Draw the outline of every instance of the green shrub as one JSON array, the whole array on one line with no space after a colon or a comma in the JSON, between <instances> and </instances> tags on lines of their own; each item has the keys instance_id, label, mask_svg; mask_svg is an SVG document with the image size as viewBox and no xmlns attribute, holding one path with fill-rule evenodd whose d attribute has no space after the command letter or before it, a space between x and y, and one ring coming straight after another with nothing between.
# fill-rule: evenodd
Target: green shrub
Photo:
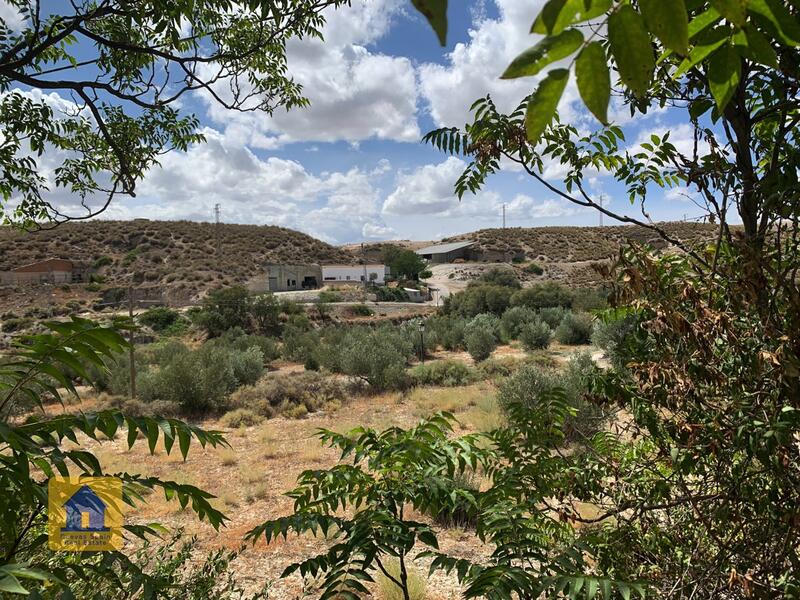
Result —
<instances>
[{"instance_id":1,"label":"green shrub","mask_svg":"<svg viewBox=\"0 0 800 600\"><path fill-rule=\"evenodd\" d=\"M449 492L456 500L454 504L449 504L444 508L429 515L437 525L448 528L475 528L478 520L478 509L476 503L464 497L467 495L476 498L479 492L479 479L473 471L464 471L459 473L455 473L452 479L448 479L445 484Z\"/></svg>"},{"instance_id":2,"label":"green shrub","mask_svg":"<svg viewBox=\"0 0 800 600\"><path fill-rule=\"evenodd\" d=\"M281 353L286 360L303 363L314 354L321 341L318 333L313 331L306 331L293 326L288 326L284 329L283 336L283 345Z\"/></svg>"},{"instance_id":3,"label":"green shrub","mask_svg":"<svg viewBox=\"0 0 800 600\"><path fill-rule=\"evenodd\" d=\"M581 288L573 291L573 295L572 308L574 311L585 312L604 309L608 306L607 293L605 290L594 288Z\"/></svg>"},{"instance_id":4,"label":"green shrub","mask_svg":"<svg viewBox=\"0 0 800 600\"><path fill-rule=\"evenodd\" d=\"M242 351L234 351L230 352L229 356L235 380L234 386L238 387L242 385L251 385L258 381L263 374L264 370L264 357L260 349L256 346L252 346Z\"/></svg>"},{"instance_id":5,"label":"green shrub","mask_svg":"<svg viewBox=\"0 0 800 600\"><path fill-rule=\"evenodd\" d=\"M19 331L31 327L34 323L33 319L22 317L15 318L13 317L4 320L2 324L2 330L7 333Z\"/></svg>"},{"instance_id":6,"label":"green shrub","mask_svg":"<svg viewBox=\"0 0 800 600\"><path fill-rule=\"evenodd\" d=\"M591 315L584 313L575 313L569 312L564 317L554 333L557 340L561 343L571 345L575 345L588 344L591 339L593 327L593 321Z\"/></svg>"},{"instance_id":7,"label":"green shrub","mask_svg":"<svg viewBox=\"0 0 800 600\"><path fill-rule=\"evenodd\" d=\"M463 362L452 360L445 360L418 365L411 369L410 373L413 383L417 385L425 385L455 387L469 384L475 380L475 371Z\"/></svg>"},{"instance_id":8,"label":"green shrub","mask_svg":"<svg viewBox=\"0 0 800 600\"><path fill-rule=\"evenodd\" d=\"M393 332L388 328L369 330L354 330L344 336L338 349L339 356L335 366L343 373L366 382L375 390L400 389L406 387L408 380L405 370L407 359L413 352L413 347L402 336L400 332Z\"/></svg>"},{"instance_id":9,"label":"green shrub","mask_svg":"<svg viewBox=\"0 0 800 600\"><path fill-rule=\"evenodd\" d=\"M523 268L526 273L532 274L538 276L543 274L544 270L541 266L534 262L531 262Z\"/></svg>"},{"instance_id":10,"label":"green shrub","mask_svg":"<svg viewBox=\"0 0 800 600\"><path fill-rule=\"evenodd\" d=\"M496 347L496 340L495 335L488 327L477 327L471 329L465 336L466 349L472 358L477 362L483 361L489 358Z\"/></svg>"},{"instance_id":11,"label":"green shrub","mask_svg":"<svg viewBox=\"0 0 800 600\"><path fill-rule=\"evenodd\" d=\"M218 337L231 328L239 327L244 330L249 330L251 326L249 302L249 295L245 287L239 286L232 287L215 290L209 293L202 303L202 309L194 315L198 325L207 331L209 337Z\"/></svg>"},{"instance_id":12,"label":"green shrub","mask_svg":"<svg viewBox=\"0 0 800 600\"><path fill-rule=\"evenodd\" d=\"M492 358L485 360L477 365L477 374L480 379L489 379L504 378L509 376L515 372L525 364L522 360L509 356L499 358Z\"/></svg>"},{"instance_id":13,"label":"green shrub","mask_svg":"<svg viewBox=\"0 0 800 600\"><path fill-rule=\"evenodd\" d=\"M426 320L426 331L430 330L435 333L436 339L446 350L453 351L464 349L464 337L467 321L465 318L455 315L441 315L443 316L432 317Z\"/></svg>"},{"instance_id":14,"label":"green shrub","mask_svg":"<svg viewBox=\"0 0 800 600\"><path fill-rule=\"evenodd\" d=\"M158 332L162 332L174 324L180 319L180 315L177 311L164 307L158 307L147 310L136 318L141 324L145 325Z\"/></svg>"},{"instance_id":15,"label":"green shrub","mask_svg":"<svg viewBox=\"0 0 800 600\"><path fill-rule=\"evenodd\" d=\"M515 289L520 289L521 285L515 271L511 268L495 267L485 272L478 278L477 282L493 285L503 286Z\"/></svg>"},{"instance_id":16,"label":"green shrub","mask_svg":"<svg viewBox=\"0 0 800 600\"><path fill-rule=\"evenodd\" d=\"M601 408L587 401L585 397L589 389L590 381L597 369L588 353L580 353L572 356L563 372L552 369L543 369L534 365L526 365L511 376L500 386L498 397L500 404L508 414L508 408L513 404L533 407L544 396L556 388L564 389L566 402L576 410L565 422L564 429L568 441L580 441L590 437L600 429L606 417Z\"/></svg>"},{"instance_id":17,"label":"green shrub","mask_svg":"<svg viewBox=\"0 0 800 600\"><path fill-rule=\"evenodd\" d=\"M220 419L220 423L223 427L230 428L239 428L255 426L263 422L264 418L263 416L256 413L249 409L243 408L239 408L228 412Z\"/></svg>"},{"instance_id":18,"label":"green shrub","mask_svg":"<svg viewBox=\"0 0 800 600\"><path fill-rule=\"evenodd\" d=\"M332 303L341 302L342 300L341 294L337 291L322 290L319 294L319 301L326 303Z\"/></svg>"},{"instance_id":19,"label":"green shrub","mask_svg":"<svg viewBox=\"0 0 800 600\"><path fill-rule=\"evenodd\" d=\"M562 307L567 308L571 307L573 295L570 289L556 282L542 282L518 291L514 293L510 300L511 306L526 306L533 309L537 309L551 307Z\"/></svg>"},{"instance_id":20,"label":"green shrub","mask_svg":"<svg viewBox=\"0 0 800 600\"><path fill-rule=\"evenodd\" d=\"M629 362L637 355L641 355L645 350L639 347L639 335L641 331L639 327L639 319L636 314L611 311L601 315L595 324L592 335L592 342L604 350L608 359L614 368L620 371L624 370Z\"/></svg>"},{"instance_id":21,"label":"green shrub","mask_svg":"<svg viewBox=\"0 0 800 600\"><path fill-rule=\"evenodd\" d=\"M240 351L244 351L253 347L257 348L261 351L264 361L269 362L280 357L281 353L278 347L277 342L274 338L261 335L247 334L237 327L226 332L222 337L216 340L212 340L208 343L213 343L218 342Z\"/></svg>"},{"instance_id":22,"label":"green shrub","mask_svg":"<svg viewBox=\"0 0 800 600\"><path fill-rule=\"evenodd\" d=\"M99 257L93 262L92 267L94 269L99 269L105 266L109 265L113 263L113 258L104 255Z\"/></svg>"},{"instance_id":23,"label":"green shrub","mask_svg":"<svg viewBox=\"0 0 800 600\"><path fill-rule=\"evenodd\" d=\"M552 331L548 325L542 321L537 320L532 322L527 323L522 327L519 338L525 349L529 351L543 349L547 348L550 342L552 335Z\"/></svg>"},{"instance_id":24,"label":"green shrub","mask_svg":"<svg viewBox=\"0 0 800 600\"><path fill-rule=\"evenodd\" d=\"M366 317L371 316L374 314L373 310L365 304L355 304L347 308L348 313L353 316L362 316Z\"/></svg>"},{"instance_id":25,"label":"green shrub","mask_svg":"<svg viewBox=\"0 0 800 600\"><path fill-rule=\"evenodd\" d=\"M387 286L383 286L375 289L376 300L382 302L404 302L409 301L409 295L403 288L397 287L392 288Z\"/></svg>"},{"instance_id":26,"label":"green shrub","mask_svg":"<svg viewBox=\"0 0 800 600\"><path fill-rule=\"evenodd\" d=\"M489 313L483 313L477 315L467 322L465 329L465 338L469 336L470 332L476 329L483 329L490 331L496 342L501 338L501 325L500 320L496 315Z\"/></svg>"},{"instance_id":27,"label":"green shrub","mask_svg":"<svg viewBox=\"0 0 800 600\"><path fill-rule=\"evenodd\" d=\"M500 330L501 338L506 341L519 339L522 328L527 324L536 320L537 316L534 310L525 306L516 306L508 309L502 314L500 325Z\"/></svg>"},{"instance_id":28,"label":"green shrub","mask_svg":"<svg viewBox=\"0 0 800 600\"><path fill-rule=\"evenodd\" d=\"M536 311L537 317L548 325L551 329L555 330L559 325L568 311L568 310L562 307L546 307Z\"/></svg>"},{"instance_id":29,"label":"green shrub","mask_svg":"<svg viewBox=\"0 0 800 600\"><path fill-rule=\"evenodd\" d=\"M470 318L482 313L493 313L500 316L510 305L511 297L515 293L514 289L504 286L485 284L472 284L465 290L449 296L444 299L443 308L444 313ZM515 292L519 293L524 290Z\"/></svg>"},{"instance_id":30,"label":"green shrub","mask_svg":"<svg viewBox=\"0 0 800 600\"><path fill-rule=\"evenodd\" d=\"M93 292L97 292L101 290L103 286L99 283L95 282L91 282L85 285L85 287L86 291Z\"/></svg>"}]
</instances>

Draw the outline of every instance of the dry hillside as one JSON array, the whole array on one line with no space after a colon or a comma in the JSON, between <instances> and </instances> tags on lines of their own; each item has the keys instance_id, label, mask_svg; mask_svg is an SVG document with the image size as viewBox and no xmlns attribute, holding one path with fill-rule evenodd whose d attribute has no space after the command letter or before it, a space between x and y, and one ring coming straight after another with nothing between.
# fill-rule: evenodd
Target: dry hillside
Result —
<instances>
[{"instance_id":1,"label":"dry hillside","mask_svg":"<svg viewBox=\"0 0 800 600\"><path fill-rule=\"evenodd\" d=\"M241 283L263 271L263 265L268 262L333 263L353 261L352 255L346 251L296 231L280 227L225 224L198 223L185 221L168 222L141 220L129 221L97 221L82 223L68 223L51 230L27 233L0 227L0 270L5 270L50 257L69 259L95 269L103 283L110 286L129 284L163 286L169 297L186 299L210 287ZM219 233L219 253L215 250Z\"/></svg>"}]
</instances>

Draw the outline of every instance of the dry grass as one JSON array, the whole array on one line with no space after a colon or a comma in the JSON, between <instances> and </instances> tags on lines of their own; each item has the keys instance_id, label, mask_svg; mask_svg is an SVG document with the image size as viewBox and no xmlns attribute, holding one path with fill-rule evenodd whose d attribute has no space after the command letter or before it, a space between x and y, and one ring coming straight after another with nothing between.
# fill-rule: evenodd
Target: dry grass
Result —
<instances>
[{"instance_id":1,"label":"dry grass","mask_svg":"<svg viewBox=\"0 0 800 600\"><path fill-rule=\"evenodd\" d=\"M426 417L432 414L443 411L457 414L466 412L487 397L493 397L495 393L493 385L487 382L480 382L473 385L449 388L434 388L424 387L416 388L408 397L408 401L412 406L414 415L420 417Z\"/></svg>"}]
</instances>

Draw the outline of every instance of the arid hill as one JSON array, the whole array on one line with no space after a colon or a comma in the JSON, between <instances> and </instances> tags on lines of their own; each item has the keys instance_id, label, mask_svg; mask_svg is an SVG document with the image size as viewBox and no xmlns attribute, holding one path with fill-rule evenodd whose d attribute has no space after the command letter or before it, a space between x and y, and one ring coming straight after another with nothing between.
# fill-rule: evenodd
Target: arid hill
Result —
<instances>
[{"instance_id":1,"label":"arid hill","mask_svg":"<svg viewBox=\"0 0 800 600\"><path fill-rule=\"evenodd\" d=\"M270 262L328 263L349 262L354 258L349 252L293 230L272 226L199 223L184 221L167 222L140 219L129 221L96 221L81 223L68 223L51 230L27 233L0 227L0 270L7 270L50 257L69 259L96 271L96 280L107 286L140 285L163 286L168 297L188 299L211 287L242 283L263 271L263 264Z\"/></svg>"}]
</instances>

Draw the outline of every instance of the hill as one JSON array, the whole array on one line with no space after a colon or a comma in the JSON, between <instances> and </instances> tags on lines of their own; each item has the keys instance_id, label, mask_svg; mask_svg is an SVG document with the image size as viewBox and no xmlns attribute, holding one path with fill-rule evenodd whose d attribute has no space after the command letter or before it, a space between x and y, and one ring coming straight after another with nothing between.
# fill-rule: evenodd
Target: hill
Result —
<instances>
[{"instance_id":1,"label":"hill","mask_svg":"<svg viewBox=\"0 0 800 600\"><path fill-rule=\"evenodd\" d=\"M30 233L19 232L6 227L0 228L0 270L8 270L25 264L52 257L72 260L96 271L96 280L108 286L143 285L162 287L166 297L174 301L187 301L211 287L242 283L262 272L264 264L271 262L300 263L329 263L352 262L353 254L294 230L273 226L199 223L186 221L165 222L138 219L130 221L100 221L67 223L53 229Z\"/></svg>"}]
</instances>

